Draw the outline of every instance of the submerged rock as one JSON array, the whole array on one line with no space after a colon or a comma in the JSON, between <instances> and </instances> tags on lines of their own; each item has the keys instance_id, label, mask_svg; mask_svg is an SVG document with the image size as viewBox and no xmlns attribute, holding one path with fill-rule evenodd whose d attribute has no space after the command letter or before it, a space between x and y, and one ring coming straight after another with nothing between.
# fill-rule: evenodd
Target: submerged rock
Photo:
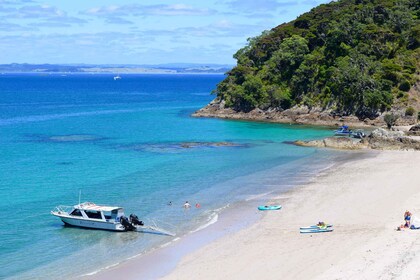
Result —
<instances>
[{"instance_id":1,"label":"submerged rock","mask_svg":"<svg viewBox=\"0 0 420 280\"><path fill-rule=\"evenodd\" d=\"M106 139L106 138L101 136L88 134L81 134L59 135L53 135L53 136L34 134L30 134L32 135L25 135L28 137L33 141L36 142L47 142L62 143L83 142L87 142L98 141Z\"/></svg>"},{"instance_id":2,"label":"submerged rock","mask_svg":"<svg viewBox=\"0 0 420 280\"><path fill-rule=\"evenodd\" d=\"M77 142L94 141L101 140L105 138L95 135L76 134L74 135L66 135L52 136L47 139L53 142Z\"/></svg>"},{"instance_id":3,"label":"submerged rock","mask_svg":"<svg viewBox=\"0 0 420 280\"><path fill-rule=\"evenodd\" d=\"M237 147L244 146L244 145L236 143L228 142L183 142L179 144L181 148L186 148L205 147Z\"/></svg>"},{"instance_id":4,"label":"submerged rock","mask_svg":"<svg viewBox=\"0 0 420 280\"><path fill-rule=\"evenodd\" d=\"M152 143L138 144L123 146L119 148L128 149L139 151L158 152L160 153L165 152L169 153L174 152L178 152L189 149L200 148L207 148L230 147L246 147L246 144L242 144L231 142L226 142L189 142L167 143Z\"/></svg>"}]
</instances>

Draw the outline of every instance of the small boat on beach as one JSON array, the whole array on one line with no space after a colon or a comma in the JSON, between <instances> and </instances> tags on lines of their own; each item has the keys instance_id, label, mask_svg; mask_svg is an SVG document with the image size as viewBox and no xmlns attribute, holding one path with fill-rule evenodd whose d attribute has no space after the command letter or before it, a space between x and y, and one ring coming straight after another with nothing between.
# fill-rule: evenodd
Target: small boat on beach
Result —
<instances>
[{"instance_id":1,"label":"small boat on beach","mask_svg":"<svg viewBox=\"0 0 420 280\"><path fill-rule=\"evenodd\" d=\"M356 130L351 132L351 137L362 139L362 138L366 137L366 135L364 131L360 129Z\"/></svg>"},{"instance_id":2,"label":"small boat on beach","mask_svg":"<svg viewBox=\"0 0 420 280\"><path fill-rule=\"evenodd\" d=\"M344 125L339 128L339 129L334 131L334 135L337 136L350 136L352 132L347 125Z\"/></svg>"},{"instance_id":3,"label":"small boat on beach","mask_svg":"<svg viewBox=\"0 0 420 280\"><path fill-rule=\"evenodd\" d=\"M53 215L61 219L62 222L67 226L71 226L84 228L106 230L123 232L126 231L133 231L155 233L169 235L175 235L167 231L154 226L148 226L138 219L138 217L134 214L130 214L130 217L125 216L123 207L114 206L106 206L100 205L90 202L85 202L72 206L65 206L61 205L56 207L51 213Z\"/></svg>"}]
</instances>

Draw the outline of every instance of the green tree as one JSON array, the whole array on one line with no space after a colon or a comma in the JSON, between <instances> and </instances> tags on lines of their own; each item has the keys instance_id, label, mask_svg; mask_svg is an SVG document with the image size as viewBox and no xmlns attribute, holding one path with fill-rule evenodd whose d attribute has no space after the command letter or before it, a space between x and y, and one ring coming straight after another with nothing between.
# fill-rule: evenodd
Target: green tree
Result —
<instances>
[{"instance_id":1,"label":"green tree","mask_svg":"<svg viewBox=\"0 0 420 280\"><path fill-rule=\"evenodd\" d=\"M275 51L270 59L267 63L268 69L277 76L279 77L279 80L285 80L290 79L294 72L300 65L303 60L305 55L309 52L308 44L307 40L298 35L293 35L293 36L284 40L280 45L279 49Z\"/></svg>"}]
</instances>

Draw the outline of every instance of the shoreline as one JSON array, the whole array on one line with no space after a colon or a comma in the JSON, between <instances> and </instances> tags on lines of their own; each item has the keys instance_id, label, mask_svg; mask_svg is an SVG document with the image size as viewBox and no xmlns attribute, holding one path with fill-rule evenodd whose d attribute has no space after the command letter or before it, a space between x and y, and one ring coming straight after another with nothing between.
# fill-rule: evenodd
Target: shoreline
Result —
<instances>
[{"instance_id":1,"label":"shoreline","mask_svg":"<svg viewBox=\"0 0 420 280\"><path fill-rule=\"evenodd\" d=\"M420 275L416 265L420 259L420 231L411 230L395 231L396 227L402 223L404 210L410 210L414 216L420 217L420 191L414 182L420 181L420 152L382 151L380 152L369 152L369 156L354 160L347 160L325 171L321 171L310 183L298 186L283 194L272 197L271 202L283 204L283 210L260 213L262 218L237 230L218 223L226 233L213 240L205 240L202 244L181 253L181 257L174 269L168 269L159 275L147 279L182 279L188 276L203 279L312 279L417 279ZM138 259L131 260L132 266L118 266L95 276L91 279L110 279L114 276L124 274L126 279L139 279L139 268L149 265ZM306 235L299 233L299 227L313 224L320 220L334 224L333 233L310 234ZM155 261L164 261L173 257L170 252L157 257Z\"/></svg>"},{"instance_id":2,"label":"shoreline","mask_svg":"<svg viewBox=\"0 0 420 280\"><path fill-rule=\"evenodd\" d=\"M331 111L325 110L319 107L309 108L305 106L299 107L294 107L284 110L270 109L264 110L256 108L249 112L235 111L234 109L225 107L225 103L217 97L207 105L192 114L193 117L204 118L214 118L249 121L276 123L287 124L292 124L337 127L345 124L356 128L372 128L385 127L386 125L383 119L383 116L378 116L374 119L366 118L362 120L353 115L345 116L334 115ZM397 121L396 126L404 126L413 125L417 123L416 117L402 116Z\"/></svg>"},{"instance_id":3,"label":"shoreline","mask_svg":"<svg viewBox=\"0 0 420 280\"><path fill-rule=\"evenodd\" d=\"M114 279L123 273L126 279L159 279L166 277L174 271L181 260L203 248L222 239L246 230L262 222L267 213L263 211L258 211L256 206L265 203L277 203L281 201L291 199L295 192L309 184L318 177L333 170L338 167L350 161L357 161L359 157L372 157L376 152L364 151L357 151L355 152L345 152L335 157L333 162L321 168L317 168L316 172L308 174L302 173L302 177L308 176L303 181L285 190L278 190L274 189L272 192L259 195L228 207L218 215L218 220L208 225L203 229L190 232L163 246L154 249L150 252L138 255L98 271L94 274L85 274L81 279Z\"/></svg>"},{"instance_id":4,"label":"shoreline","mask_svg":"<svg viewBox=\"0 0 420 280\"><path fill-rule=\"evenodd\" d=\"M408 229L399 232L394 229L402 223L404 211L408 209L416 216L420 217L420 191L414 183L420 181L420 152L381 151L373 157L347 162L315 178L313 182L292 191L290 199L282 202L284 208L279 212L269 212L256 224L237 233L222 238L184 257L173 272L161 279L180 279L188 275L194 275L201 279L255 279L259 278L272 279L417 279L420 275L416 265L420 259L418 252L420 248L420 232ZM299 227L313 224L320 220L334 224L335 232L305 235L299 233Z\"/></svg>"},{"instance_id":5,"label":"shoreline","mask_svg":"<svg viewBox=\"0 0 420 280\"><path fill-rule=\"evenodd\" d=\"M257 210L257 206L265 204L269 201L272 201L273 196L278 197L287 197L289 192L302 184L308 183L321 172L322 173L331 168L337 164L341 164L347 160L352 159L357 152L333 152L332 154L328 153L311 160L312 164L309 164L298 173L300 175L294 175L290 178L290 182L283 182L273 185L270 184L263 188L263 192L260 192L260 188L255 190L255 194L223 207L217 216L216 220L198 228L179 236L173 241L156 248L126 259L120 259L117 263L99 269L94 273L91 272L77 278L88 279L113 279L122 273L127 274L126 271L130 271L129 276L125 275L127 279L137 279L140 274L142 278L149 279L157 279L171 272L182 258L196 250L226 235L232 234L249 226L258 221L263 217L264 213ZM261 183L261 179L265 178L271 174L289 173L293 168L289 167L285 169L282 164L281 165L253 173L249 179L247 175L233 179L232 183L237 180L242 181L245 179L252 183ZM306 159L299 159L300 165L305 166ZM282 180L283 175L274 177ZM269 179L270 182L274 179Z\"/></svg>"}]
</instances>

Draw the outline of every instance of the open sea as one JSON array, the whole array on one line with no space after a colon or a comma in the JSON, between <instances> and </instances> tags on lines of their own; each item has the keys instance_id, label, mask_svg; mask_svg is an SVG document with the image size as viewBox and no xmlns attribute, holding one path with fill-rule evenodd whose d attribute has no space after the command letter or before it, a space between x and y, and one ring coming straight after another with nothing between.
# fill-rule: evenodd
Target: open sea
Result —
<instances>
[{"instance_id":1,"label":"open sea","mask_svg":"<svg viewBox=\"0 0 420 280\"><path fill-rule=\"evenodd\" d=\"M329 167L338 157L338 152L299 147L284 143L292 140L322 138L332 133L327 129L301 126L212 119L191 118L191 114L214 98L210 93L225 76L219 75L126 75L114 82L113 75L80 75L2 74L0 78L0 205L0 279L66 279L91 273L136 255L143 254L215 222L225 209L247 202L257 206L268 202L268 194L281 193L310 179L322 169ZM143 220L176 233L177 237L134 232L120 233L64 227L61 221L49 213L58 205L74 205L78 203L80 189L82 194L81 200L101 204L125 207L126 214L135 213ZM188 212L182 206L187 199L193 206ZM201 208L193 207L200 202Z\"/></svg>"}]
</instances>

